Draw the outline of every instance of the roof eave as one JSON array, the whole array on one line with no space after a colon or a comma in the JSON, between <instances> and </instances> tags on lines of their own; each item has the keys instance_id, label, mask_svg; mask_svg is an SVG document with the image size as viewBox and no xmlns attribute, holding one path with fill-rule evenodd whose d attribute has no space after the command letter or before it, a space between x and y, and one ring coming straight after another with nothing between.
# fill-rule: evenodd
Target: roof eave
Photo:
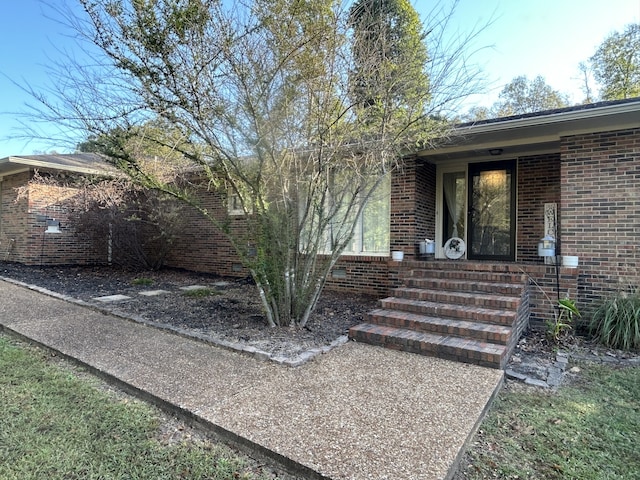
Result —
<instances>
[{"instance_id":1,"label":"roof eave","mask_svg":"<svg viewBox=\"0 0 640 480\"><path fill-rule=\"evenodd\" d=\"M640 100L636 102L613 105L609 105L596 108L572 111L572 110L561 112L551 114L547 116L538 116L522 118L508 119L493 123L469 125L455 128L455 132L479 134L486 132L493 132L523 128L566 123L581 120L587 120L599 117L620 115L628 113L639 113L640 107Z\"/></svg>"},{"instance_id":2,"label":"roof eave","mask_svg":"<svg viewBox=\"0 0 640 480\"><path fill-rule=\"evenodd\" d=\"M462 159L472 151L475 159L489 155L487 150L496 148L505 149L505 153L547 151L554 148L559 151L560 137L640 127L640 99L635 101L574 110L570 109L526 117L501 119L487 123L467 124L454 128L452 136L446 144L418 152L418 156L433 161Z\"/></svg>"},{"instance_id":3,"label":"roof eave","mask_svg":"<svg viewBox=\"0 0 640 480\"><path fill-rule=\"evenodd\" d=\"M90 175L108 175L113 173L105 169L78 166L76 165L63 165L42 161L35 160L30 158L13 156L0 159L0 176L6 176L23 172L27 170L36 169L62 171Z\"/></svg>"}]
</instances>

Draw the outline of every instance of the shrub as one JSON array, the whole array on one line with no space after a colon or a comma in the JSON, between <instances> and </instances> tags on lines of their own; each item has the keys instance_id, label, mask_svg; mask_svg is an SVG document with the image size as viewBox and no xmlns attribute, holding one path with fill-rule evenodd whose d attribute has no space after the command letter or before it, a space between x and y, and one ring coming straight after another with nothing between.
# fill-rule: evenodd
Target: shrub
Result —
<instances>
[{"instance_id":1,"label":"shrub","mask_svg":"<svg viewBox=\"0 0 640 480\"><path fill-rule=\"evenodd\" d=\"M553 340L557 342L564 333L570 331L573 327L573 321L574 317L580 317L580 313L576 305L575 301L568 298L558 299L557 311L554 316L554 319L546 321L547 331L547 335Z\"/></svg>"},{"instance_id":2,"label":"shrub","mask_svg":"<svg viewBox=\"0 0 640 480\"><path fill-rule=\"evenodd\" d=\"M161 268L175 241L185 225L184 206L166 195L158 192L139 188L120 180L105 180L86 186L78 197L78 204L74 210L74 220L78 233L90 239L97 251L109 252L109 262L128 268L143 270L156 270Z\"/></svg>"},{"instance_id":3,"label":"shrub","mask_svg":"<svg viewBox=\"0 0 640 480\"><path fill-rule=\"evenodd\" d=\"M17 189L17 199L25 199L30 189L36 187L56 187L59 193L50 198L51 204L55 204L68 214L68 223L74 227L76 233L90 242L96 252L103 252L109 263L136 270L156 270L162 267L174 244L181 234L186 222L185 205L167 194L138 186L122 178L106 178L94 176L73 175L65 173L53 174L36 172L27 185Z\"/></svg>"},{"instance_id":4,"label":"shrub","mask_svg":"<svg viewBox=\"0 0 640 480\"><path fill-rule=\"evenodd\" d=\"M589 329L597 340L607 346L624 350L635 350L640 349L640 291L633 294L620 293L604 301L595 311L589 324Z\"/></svg>"}]
</instances>

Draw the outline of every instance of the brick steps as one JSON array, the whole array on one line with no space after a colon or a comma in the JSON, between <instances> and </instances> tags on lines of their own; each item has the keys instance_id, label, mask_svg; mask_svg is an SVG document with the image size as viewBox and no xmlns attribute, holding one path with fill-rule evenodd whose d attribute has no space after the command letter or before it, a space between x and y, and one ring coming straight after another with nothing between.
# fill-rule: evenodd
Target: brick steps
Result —
<instances>
[{"instance_id":1,"label":"brick steps","mask_svg":"<svg viewBox=\"0 0 640 480\"><path fill-rule=\"evenodd\" d=\"M401 273L404 285L392 291L392 296L379 301L379 307L365 315L365 323L350 329L350 337L354 340L425 355L433 356L496 368L504 367L528 316L528 300L525 276L512 265L465 262L407 262L406 271Z\"/></svg>"},{"instance_id":2,"label":"brick steps","mask_svg":"<svg viewBox=\"0 0 640 480\"><path fill-rule=\"evenodd\" d=\"M508 350L507 346L471 340L459 337L433 334L365 323L358 326L358 341L419 354L495 368L502 368Z\"/></svg>"},{"instance_id":3,"label":"brick steps","mask_svg":"<svg viewBox=\"0 0 640 480\"><path fill-rule=\"evenodd\" d=\"M456 291L467 291L476 293L480 292L483 293L502 294L512 296L520 297L523 290L523 284L505 283L478 281L472 282L465 280L457 280L449 278L424 278L410 278L406 280L406 286L412 288L417 288Z\"/></svg>"},{"instance_id":4,"label":"brick steps","mask_svg":"<svg viewBox=\"0 0 640 480\"><path fill-rule=\"evenodd\" d=\"M395 297L389 297L379 301L380 307L389 310L395 310L403 312L419 313L428 316L442 316L450 318L466 319L466 320L510 326L515 321L516 313L512 311L499 310L488 308L481 308L469 305L460 305L436 302L415 300Z\"/></svg>"},{"instance_id":5,"label":"brick steps","mask_svg":"<svg viewBox=\"0 0 640 480\"><path fill-rule=\"evenodd\" d=\"M501 325L489 324L463 320L437 317L428 317L424 315L380 309L376 309L369 313L367 319L373 324L443 335L452 335L470 338L481 341L492 342L505 345L509 342L512 331L511 327Z\"/></svg>"},{"instance_id":6,"label":"brick steps","mask_svg":"<svg viewBox=\"0 0 640 480\"><path fill-rule=\"evenodd\" d=\"M519 297L492 294L488 293L469 290L463 291L436 290L432 289L402 287L393 290L393 297L411 300L417 300L430 302L445 303L460 305L466 305L496 309L516 309L520 301ZM469 287L473 287L474 283L469 283Z\"/></svg>"}]
</instances>

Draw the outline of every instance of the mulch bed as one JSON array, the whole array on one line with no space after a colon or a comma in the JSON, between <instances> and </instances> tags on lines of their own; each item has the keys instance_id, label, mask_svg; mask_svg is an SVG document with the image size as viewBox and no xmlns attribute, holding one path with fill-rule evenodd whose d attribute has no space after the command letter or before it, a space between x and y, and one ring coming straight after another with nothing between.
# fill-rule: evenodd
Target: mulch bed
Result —
<instances>
[{"instance_id":1,"label":"mulch bed","mask_svg":"<svg viewBox=\"0 0 640 480\"><path fill-rule=\"evenodd\" d=\"M325 291L306 328L270 328L267 324L255 285L248 279L236 279L172 269L143 272L135 272L112 267L59 266L36 267L0 261L0 275L77 299L129 316L179 329L215 341L254 347L275 357L294 358L309 350L328 346L347 333L350 327L362 322L364 314L375 307L377 299L369 296ZM205 296L188 296L180 287L199 285L209 288L212 294ZM96 297L116 294L130 296L129 300L112 303L100 303ZM139 293L149 290L165 290L170 293L153 296L144 296Z\"/></svg>"}]
</instances>

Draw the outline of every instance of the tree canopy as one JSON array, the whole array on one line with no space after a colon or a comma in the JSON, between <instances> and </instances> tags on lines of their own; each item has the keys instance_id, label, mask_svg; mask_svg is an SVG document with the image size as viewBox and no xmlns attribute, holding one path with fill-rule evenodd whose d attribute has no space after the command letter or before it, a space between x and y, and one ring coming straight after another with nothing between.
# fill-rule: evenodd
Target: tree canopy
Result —
<instances>
[{"instance_id":1,"label":"tree canopy","mask_svg":"<svg viewBox=\"0 0 640 480\"><path fill-rule=\"evenodd\" d=\"M518 115L567 107L569 104L567 96L555 90L547 84L541 75L530 81L526 76L518 76L506 85L499 94L499 99L490 107L474 107L470 109L465 117L467 121L479 121L488 119Z\"/></svg>"},{"instance_id":2,"label":"tree canopy","mask_svg":"<svg viewBox=\"0 0 640 480\"><path fill-rule=\"evenodd\" d=\"M421 21L418 14L408 0L357 0L350 9L349 20L353 28L353 40L351 44L354 66L350 79L353 98L360 116L373 117L381 115L408 116L416 114L407 109L418 109L418 115L426 107L429 96L429 80L427 72L428 53Z\"/></svg>"},{"instance_id":3,"label":"tree canopy","mask_svg":"<svg viewBox=\"0 0 640 480\"><path fill-rule=\"evenodd\" d=\"M80 0L86 15L67 17L76 32L92 45L93 61L60 66L51 73L54 85L48 93L34 95L41 102L40 119L53 120L84 131L91 140L105 146L114 163L142 184L188 202L225 233L255 281L270 325L306 324L329 273L352 238L357 222L367 203L390 172L401 166L404 154L448 134L449 125L439 113L477 86L476 72L456 67L465 64L465 43L473 38L473 32L447 53L437 26L447 25L443 18L431 18L430 57L427 65L425 38L414 11L406 1L377 2L391 9L376 25L384 32L383 45L369 35L372 18L360 24L361 10L348 8L338 0L258 0L243 2L204 0ZM167 164L187 161L216 192L229 192L242 206L246 228L240 232L229 228L228 219L220 219L201 206L188 187L188 182L168 181L141 159L140 151L132 145L159 145L155 150ZM371 103L380 107L374 116Z\"/></svg>"},{"instance_id":4,"label":"tree canopy","mask_svg":"<svg viewBox=\"0 0 640 480\"><path fill-rule=\"evenodd\" d=\"M595 79L601 87L600 96L602 100L610 100L630 98L640 96L640 23L628 24L623 32L614 32L603 41L589 61Z\"/></svg>"},{"instance_id":5,"label":"tree canopy","mask_svg":"<svg viewBox=\"0 0 640 480\"><path fill-rule=\"evenodd\" d=\"M540 111L566 107L569 105L567 97L554 89L548 85L543 77L539 75L535 79L530 80L525 76L518 76L505 86L499 95L499 99L493 107L493 112L496 117L502 117L536 112Z\"/></svg>"}]
</instances>

